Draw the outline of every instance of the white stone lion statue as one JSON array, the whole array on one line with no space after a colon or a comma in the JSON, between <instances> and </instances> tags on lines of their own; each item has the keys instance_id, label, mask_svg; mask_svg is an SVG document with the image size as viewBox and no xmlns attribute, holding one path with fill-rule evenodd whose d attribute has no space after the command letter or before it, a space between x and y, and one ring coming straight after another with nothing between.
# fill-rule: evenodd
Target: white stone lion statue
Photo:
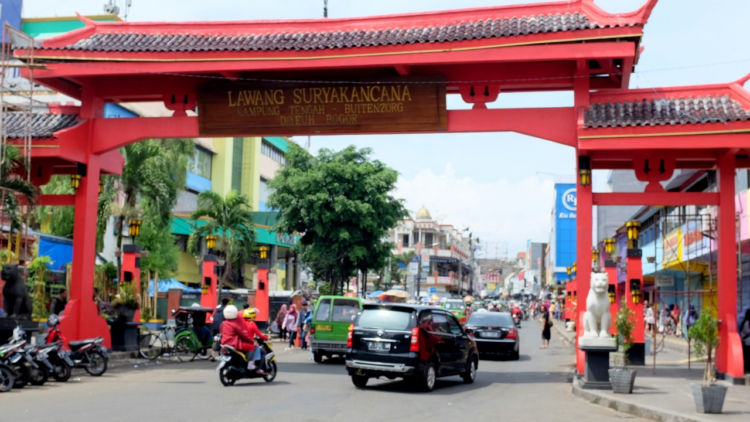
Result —
<instances>
[{"instance_id":1,"label":"white stone lion statue","mask_svg":"<svg viewBox=\"0 0 750 422\"><path fill-rule=\"evenodd\" d=\"M584 330L583 337L601 337L610 338L609 330L611 325L610 304L608 294L608 277L607 273L603 273L591 272L590 290L587 296L586 303L586 311L584 314Z\"/></svg>"}]
</instances>

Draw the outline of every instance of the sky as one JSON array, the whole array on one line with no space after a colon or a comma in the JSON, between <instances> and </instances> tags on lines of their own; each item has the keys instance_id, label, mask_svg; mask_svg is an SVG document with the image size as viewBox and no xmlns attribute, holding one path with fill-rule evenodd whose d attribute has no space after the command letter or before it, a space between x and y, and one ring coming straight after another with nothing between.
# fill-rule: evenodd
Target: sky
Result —
<instances>
[{"instance_id":1,"label":"sky","mask_svg":"<svg viewBox=\"0 0 750 422\"><path fill-rule=\"evenodd\" d=\"M479 257L509 257L525 249L527 240L548 242L551 222L550 212L554 202L554 183L574 181L575 155L572 148L514 133L460 134L335 136L294 137L296 142L316 152L321 148L341 149L349 145L372 149L372 156L400 173L395 197L404 198L407 209L414 213L424 205L441 224L451 224L460 230L468 228L480 242ZM750 0L659 0L644 30L643 52L631 80L631 88L725 83L737 80L750 72L749 26ZM248 0L133 0L127 16L127 21L196 21L318 18L323 17L323 0L284 0L270 1ZM332 18L376 15L513 4L535 3L521 0L382 0L376 1L328 0L328 16ZM42 17L101 14L109 0L24 0L23 17ZM498 100L502 107L572 106L572 95L568 93L532 93L523 95L501 94ZM632 11L640 7L647 0L596 0L597 5L612 13ZM593 177L595 191L606 190L606 173L596 171ZM467 108L460 100L448 99L448 109ZM126 2L114 0L123 11Z\"/></svg>"}]
</instances>

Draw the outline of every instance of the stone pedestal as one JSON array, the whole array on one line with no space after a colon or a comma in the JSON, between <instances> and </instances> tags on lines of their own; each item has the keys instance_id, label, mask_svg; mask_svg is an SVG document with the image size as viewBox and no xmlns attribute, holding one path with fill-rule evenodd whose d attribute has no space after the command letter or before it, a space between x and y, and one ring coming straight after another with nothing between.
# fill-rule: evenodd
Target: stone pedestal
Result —
<instances>
[{"instance_id":1,"label":"stone pedestal","mask_svg":"<svg viewBox=\"0 0 750 422\"><path fill-rule=\"evenodd\" d=\"M585 389L612 389L609 379L609 353L617 350L615 343L613 338L593 338L579 337L579 349L585 353L585 369L581 384L581 387Z\"/></svg>"}]
</instances>

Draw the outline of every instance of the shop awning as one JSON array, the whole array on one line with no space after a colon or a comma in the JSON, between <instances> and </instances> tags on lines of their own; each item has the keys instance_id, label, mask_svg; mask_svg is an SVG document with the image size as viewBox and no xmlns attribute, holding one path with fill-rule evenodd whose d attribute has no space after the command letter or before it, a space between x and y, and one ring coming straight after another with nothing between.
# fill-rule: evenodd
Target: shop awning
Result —
<instances>
[{"instance_id":1,"label":"shop awning","mask_svg":"<svg viewBox=\"0 0 750 422\"><path fill-rule=\"evenodd\" d=\"M253 212L253 221L256 232L256 243L270 245L274 245L291 248L298 241L299 236L292 234L278 233L272 229L277 224L278 216L278 212ZM178 235L189 236L193 230L192 219L185 217L171 216L171 233ZM198 227L201 227L207 223L205 220L197 220Z\"/></svg>"}]
</instances>

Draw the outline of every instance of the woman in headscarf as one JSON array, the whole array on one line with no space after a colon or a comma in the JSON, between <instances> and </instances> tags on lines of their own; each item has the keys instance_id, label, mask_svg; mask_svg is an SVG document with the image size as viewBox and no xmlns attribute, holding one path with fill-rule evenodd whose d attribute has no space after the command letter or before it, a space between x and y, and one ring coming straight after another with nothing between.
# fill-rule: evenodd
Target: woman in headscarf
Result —
<instances>
[{"instance_id":1,"label":"woman in headscarf","mask_svg":"<svg viewBox=\"0 0 750 422\"><path fill-rule=\"evenodd\" d=\"M283 325L284 325L284 321L287 313L287 305L283 304L277 314L275 320L276 324L279 329L279 333L280 339L285 340L286 338L286 330Z\"/></svg>"},{"instance_id":2,"label":"woman in headscarf","mask_svg":"<svg viewBox=\"0 0 750 422\"><path fill-rule=\"evenodd\" d=\"M293 348L296 335L296 328L298 313L295 304L291 304L289 310L286 315L284 320L283 327L290 333L289 338L289 349Z\"/></svg>"}]
</instances>

